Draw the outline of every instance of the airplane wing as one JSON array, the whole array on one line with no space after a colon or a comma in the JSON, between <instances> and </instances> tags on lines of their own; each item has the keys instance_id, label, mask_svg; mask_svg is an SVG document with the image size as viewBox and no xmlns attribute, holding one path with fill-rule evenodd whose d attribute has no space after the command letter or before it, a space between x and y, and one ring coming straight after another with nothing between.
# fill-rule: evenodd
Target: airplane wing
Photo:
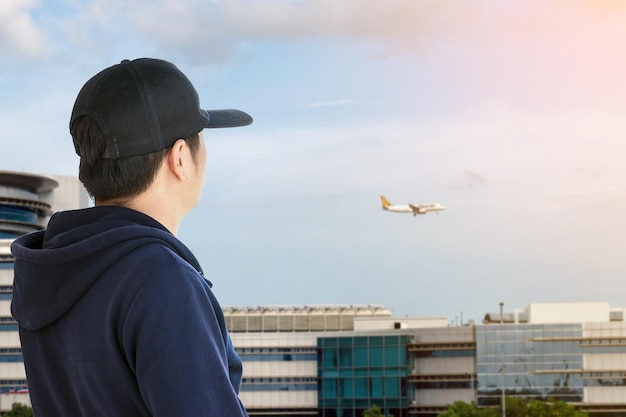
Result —
<instances>
[{"instance_id":1,"label":"airplane wing","mask_svg":"<svg viewBox=\"0 0 626 417\"><path fill-rule=\"evenodd\" d=\"M424 209L421 205L417 205L409 203L409 207L413 210L414 217L417 214L426 214L427 210Z\"/></svg>"}]
</instances>

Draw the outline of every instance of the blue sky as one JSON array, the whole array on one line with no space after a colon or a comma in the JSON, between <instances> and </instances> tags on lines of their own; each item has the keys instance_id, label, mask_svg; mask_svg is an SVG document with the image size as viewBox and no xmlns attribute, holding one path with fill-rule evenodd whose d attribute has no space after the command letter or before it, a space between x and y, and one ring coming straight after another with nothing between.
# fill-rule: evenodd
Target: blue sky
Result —
<instances>
[{"instance_id":1,"label":"blue sky","mask_svg":"<svg viewBox=\"0 0 626 417\"><path fill-rule=\"evenodd\" d=\"M0 169L76 176L78 160L74 153L67 127L73 102L82 84L95 73L126 58L159 57L176 63L196 85L204 108L240 108L255 117L250 127L204 132L210 157L202 203L186 219L178 236L196 252L223 305L328 304L383 304L399 316L431 316L480 321L486 312L497 312L502 301L508 311L535 302L607 302L622 307L625 296L626 202L626 116L626 5L619 1L543 0L516 1L404 0L263 0L196 1L192 0L5 0L0 3ZM415 217L381 211L379 196L385 194L393 203L440 202L448 208L440 214Z\"/></svg>"}]
</instances>

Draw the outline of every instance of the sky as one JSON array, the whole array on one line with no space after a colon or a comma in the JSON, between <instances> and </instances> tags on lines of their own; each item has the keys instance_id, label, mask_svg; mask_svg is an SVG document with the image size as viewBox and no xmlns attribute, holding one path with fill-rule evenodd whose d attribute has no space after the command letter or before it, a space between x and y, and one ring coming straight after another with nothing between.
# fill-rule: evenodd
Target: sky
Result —
<instances>
[{"instance_id":1,"label":"sky","mask_svg":"<svg viewBox=\"0 0 626 417\"><path fill-rule=\"evenodd\" d=\"M452 325L482 320L486 313L525 308L529 303L609 302L612 307L626 307L626 116L626 3L619 0L419 0L1 0L0 9L0 170L77 176L78 162L68 130L69 115L79 89L95 73L124 59L151 57L169 60L185 72L197 88L204 109L237 108L250 113L256 121L249 127L204 131L209 163L201 203L185 218L178 236L196 253L222 306L319 305L384 305L397 317L446 317ZM447 207L442 213L416 216L381 211L381 194L395 204L439 202Z\"/></svg>"}]
</instances>

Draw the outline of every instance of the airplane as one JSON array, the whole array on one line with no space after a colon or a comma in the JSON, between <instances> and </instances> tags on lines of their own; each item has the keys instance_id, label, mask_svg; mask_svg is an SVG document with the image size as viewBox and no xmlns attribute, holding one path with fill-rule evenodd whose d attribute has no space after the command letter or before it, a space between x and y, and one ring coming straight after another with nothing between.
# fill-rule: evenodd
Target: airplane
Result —
<instances>
[{"instance_id":1,"label":"airplane","mask_svg":"<svg viewBox=\"0 0 626 417\"><path fill-rule=\"evenodd\" d=\"M413 216L426 214L430 211L436 212L438 215L438 212L445 209L445 206L438 203L424 204L414 204L410 203L406 205L394 205L389 202L385 196L381 196L382 206L383 210L399 213L413 213Z\"/></svg>"}]
</instances>

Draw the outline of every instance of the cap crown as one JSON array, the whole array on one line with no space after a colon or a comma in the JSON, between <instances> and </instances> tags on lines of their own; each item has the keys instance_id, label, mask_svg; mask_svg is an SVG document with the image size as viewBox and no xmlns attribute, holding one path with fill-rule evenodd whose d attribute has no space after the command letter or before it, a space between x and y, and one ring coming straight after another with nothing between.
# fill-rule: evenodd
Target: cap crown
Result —
<instances>
[{"instance_id":1,"label":"cap crown","mask_svg":"<svg viewBox=\"0 0 626 417\"><path fill-rule=\"evenodd\" d=\"M80 91L75 103L70 122L70 131L74 122L81 116L88 116L93 118L103 132L107 145L104 157L113 159L150 153L169 147L179 138L185 138L209 126L209 113L200 109L198 94L189 79L174 65L166 61L148 58L144 58L131 61L125 60L98 73L87 82ZM82 155L75 140L76 153Z\"/></svg>"}]
</instances>

